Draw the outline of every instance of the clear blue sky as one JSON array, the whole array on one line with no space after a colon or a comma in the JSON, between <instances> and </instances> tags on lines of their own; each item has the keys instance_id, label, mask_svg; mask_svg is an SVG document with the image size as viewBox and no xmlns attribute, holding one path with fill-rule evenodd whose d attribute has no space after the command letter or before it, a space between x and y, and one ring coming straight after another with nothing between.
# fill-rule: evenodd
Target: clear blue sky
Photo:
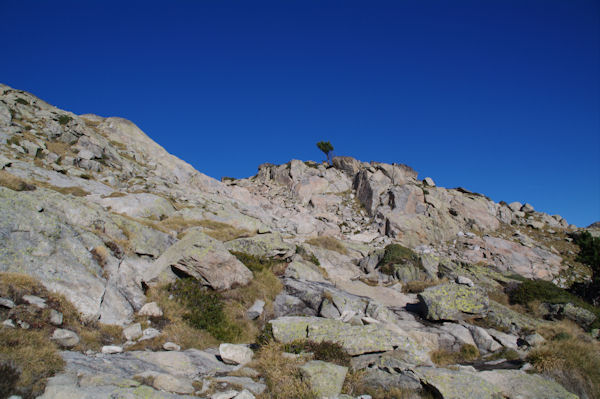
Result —
<instances>
[{"instance_id":1,"label":"clear blue sky","mask_svg":"<svg viewBox=\"0 0 600 399\"><path fill-rule=\"evenodd\" d=\"M53 1L1 0L0 82L31 92L57 106L71 111L129 118L166 149L212 177L253 175L262 162L283 163L293 158L323 160L315 142L330 139L337 155L350 155L365 161L403 162L445 187L462 186L497 200L530 202L536 209L565 216L569 222L582 226L600 219L600 1L586 0L341 1L246 1Z\"/></svg>"}]
</instances>

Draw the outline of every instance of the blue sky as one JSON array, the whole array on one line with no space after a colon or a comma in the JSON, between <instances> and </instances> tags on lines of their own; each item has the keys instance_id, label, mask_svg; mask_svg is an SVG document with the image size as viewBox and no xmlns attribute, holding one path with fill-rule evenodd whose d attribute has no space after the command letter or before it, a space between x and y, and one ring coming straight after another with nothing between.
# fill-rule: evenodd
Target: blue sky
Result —
<instances>
[{"instance_id":1,"label":"blue sky","mask_svg":"<svg viewBox=\"0 0 600 399\"><path fill-rule=\"evenodd\" d=\"M462 186L497 200L529 202L538 210L565 216L569 222L582 226L600 219L600 2L588 0L330 1L109 1L54 1L2 0L0 82L35 94L54 105L71 111L129 118L166 149L212 177L254 175L260 162L284 163L291 159L324 159L314 143L321 140L331 140L337 155L350 155L362 160L406 163L444 187Z\"/></svg>"}]
</instances>

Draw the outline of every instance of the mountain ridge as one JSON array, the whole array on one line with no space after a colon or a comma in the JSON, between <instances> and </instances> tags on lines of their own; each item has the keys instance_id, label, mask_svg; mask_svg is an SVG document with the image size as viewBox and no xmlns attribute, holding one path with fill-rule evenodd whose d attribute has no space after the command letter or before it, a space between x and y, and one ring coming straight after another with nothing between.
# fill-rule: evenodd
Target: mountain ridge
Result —
<instances>
[{"instance_id":1,"label":"mountain ridge","mask_svg":"<svg viewBox=\"0 0 600 399\"><path fill-rule=\"evenodd\" d=\"M52 295L62 295L73 307L73 318L68 326L43 322L39 329L56 334L89 334L86 325L112 325L120 333L104 338L104 345L86 343L70 345L68 338L52 338L66 350L60 354L67 366L48 382L43 398L58 398L70 391L81 397L109 397L120 389L114 378L138 381L124 388L128 396L141 386L157 397L213 396L220 394L194 385L216 386L218 378L241 378L224 365L226 347L215 349L214 345L231 339L243 344L257 343L261 329L275 344L291 344L301 337L312 342L333 341L351 357L353 369L369 376L359 394L394 387L422 395L454 398L463 389L473 389L477 396L575 397L555 381L540 382L506 360L499 368L486 357L511 349L522 364L534 347L531 332L541 330L538 312L551 319L570 319L588 331L597 320L596 310L575 300L545 303L534 312L511 306L508 297L522 281L537 281L559 290L591 279L591 268L577 260L578 248L572 237L583 232L560 216L538 212L529 204L497 202L463 188L439 188L429 176L419 181L417 172L407 165L360 161L351 157L334 157L331 164L294 160L281 165L261 164L256 175L242 179L212 179L163 149L133 123L122 118L72 114L49 105L33 95L0 84L0 232L4 238L0 255L0 290L2 319L25 335L26 312L45 317L10 282L16 275L36 279L30 294L56 305ZM304 383L321 396L340 397L341 386L323 388L310 367L325 367L325 374L346 376L349 371L330 364L308 363L300 366ZM271 369L258 365L260 374L243 381L250 394L277 396ZM213 299L229 312L208 322L179 308L199 294L195 307ZM458 370L435 363L440 353L456 355L462 350L478 351L473 364L460 357ZM188 339L181 330L204 337L204 344ZM501 387L504 377L521 381L521 385ZM80 382L102 370L105 380ZM168 342L178 347L183 351L161 350ZM188 331L191 318L203 327ZM198 286L193 289L177 285L190 281ZM111 365L108 370L94 359L101 359ZM233 397L249 397L237 388ZM259 393L248 387L263 383ZM67 314L64 308L53 305L56 312ZM219 369L235 374L221 377ZM33 397L33 391L22 390L23 395ZM247 347L236 347L240 357ZM144 367L155 374L140 374Z\"/></svg>"}]
</instances>

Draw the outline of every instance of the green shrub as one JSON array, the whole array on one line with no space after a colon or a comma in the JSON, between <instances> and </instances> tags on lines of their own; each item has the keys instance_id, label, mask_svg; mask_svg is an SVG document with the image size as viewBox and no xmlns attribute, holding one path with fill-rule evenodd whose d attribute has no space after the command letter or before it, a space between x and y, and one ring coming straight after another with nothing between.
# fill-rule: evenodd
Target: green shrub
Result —
<instances>
[{"instance_id":1,"label":"green shrub","mask_svg":"<svg viewBox=\"0 0 600 399\"><path fill-rule=\"evenodd\" d=\"M249 269L254 272L258 272L271 269L271 267L281 262L271 258L258 256L246 253L235 251L231 251L232 256L233 255Z\"/></svg>"},{"instance_id":2,"label":"green shrub","mask_svg":"<svg viewBox=\"0 0 600 399\"><path fill-rule=\"evenodd\" d=\"M573 234L573 242L578 245L580 250L576 260L587 265L591 268L592 273L592 277L591 281L575 284L571 287L570 291L586 300L593 305L600 306L600 238L594 237L588 232Z\"/></svg>"},{"instance_id":3,"label":"green shrub","mask_svg":"<svg viewBox=\"0 0 600 399\"><path fill-rule=\"evenodd\" d=\"M299 354L303 352L308 352L313 354L314 359L337 364L343 366L349 366L350 364L351 357L341 345L337 343L329 341L316 342L308 340L297 340L284 345L284 351L292 353Z\"/></svg>"},{"instance_id":4,"label":"green shrub","mask_svg":"<svg viewBox=\"0 0 600 399\"><path fill-rule=\"evenodd\" d=\"M197 281L193 279L181 279L168 286L168 291L174 296L175 300L182 304L188 310L182 317L191 327L209 332L214 337L222 341L234 341L242 332L239 326L232 323L228 320L223 310L224 304L218 293L210 291L204 287Z\"/></svg>"},{"instance_id":5,"label":"green shrub","mask_svg":"<svg viewBox=\"0 0 600 399\"><path fill-rule=\"evenodd\" d=\"M390 275L394 275L396 270L394 265L401 264L405 264L408 262L418 262L418 256L410 249L398 244L390 244L385 247L385 251L382 259L379 263L379 269L382 273Z\"/></svg>"},{"instance_id":6,"label":"green shrub","mask_svg":"<svg viewBox=\"0 0 600 399\"><path fill-rule=\"evenodd\" d=\"M555 285L551 282L540 280L527 280L518 285L518 287L509 292L510 301L515 304L527 305L532 302L537 301L555 304L571 303L576 306L583 308L595 314L596 319L590 328L597 328L600 324L600 308L594 306L584 301L584 300L568 291Z\"/></svg>"},{"instance_id":7,"label":"green shrub","mask_svg":"<svg viewBox=\"0 0 600 399\"><path fill-rule=\"evenodd\" d=\"M68 124L69 122L73 120L74 119L70 116L66 115L60 115L59 117L58 115L58 120L59 124L64 125Z\"/></svg>"},{"instance_id":8,"label":"green shrub","mask_svg":"<svg viewBox=\"0 0 600 399\"><path fill-rule=\"evenodd\" d=\"M312 263L316 265L316 266L320 266L320 262L316 256L312 253L309 252L305 247L296 245L296 254L299 254L303 259Z\"/></svg>"},{"instance_id":9,"label":"green shrub","mask_svg":"<svg viewBox=\"0 0 600 399\"><path fill-rule=\"evenodd\" d=\"M573 242L580 247L580 251L577 257L577 260L592 267L594 274L600 273L600 237L593 237L587 230L582 233L573 236Z\"/></svg>"}]
</instances>

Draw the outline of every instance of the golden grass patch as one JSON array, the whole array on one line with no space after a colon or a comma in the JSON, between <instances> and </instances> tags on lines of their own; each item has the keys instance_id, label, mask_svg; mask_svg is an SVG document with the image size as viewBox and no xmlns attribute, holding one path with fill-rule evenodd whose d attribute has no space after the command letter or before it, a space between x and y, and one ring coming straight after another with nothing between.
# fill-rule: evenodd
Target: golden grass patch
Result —
<instances>
[{"instance_id":1,"label":"golden grass patch","mask_svg":"<svg viewBox=\"0 0 600 399\"><path fill-rule=\"evenodd\" d=\"M58 352L58 348L49 338L47 334L43 331L3 328L0 332L0 360L13 365L17 368L19 376L15 388L20 395L27 397L35 397L43 393L47 379L63 369L65 363Z\"/></svg>"},{"instance_id":2,"label":"golden grass patch","mask_svg":"<svg viewBox=\"0 0 600 399\"><path fill-rule=\"evenodd\" d=\"M0 170L0 185L15 191L30 191L35 190L36 187L25 180L6 171Z\"/></svg>"},{"instance_id":3,"label":"golden grass patch","mask_svg":"<svg viewBox=\"0 0 600 399\"><path fill-rule=\"evenodd\" d=\"M306 244L317 246L325 249L337 252L344 255L348 254L347 248L337 239L333 237L324 235L324 236L313 237L306 241Z\"/></svg>"},{"instance_id":4,"label":"golden grass patch","mask_svg":"<svg viewBox=\"0 0 600 399\"><path fill-rule=\"evenodd\" d=\"M302 379L299 367L302 363L300 360L287 358L283 356L283 346L272 341L262 347L256 354L254 361L249 365L259 370L265 379L268 389L261 397L263 399L316 399L316 395L312 392L310 387L307 382Z\"/></svg>"}]
</instances>

